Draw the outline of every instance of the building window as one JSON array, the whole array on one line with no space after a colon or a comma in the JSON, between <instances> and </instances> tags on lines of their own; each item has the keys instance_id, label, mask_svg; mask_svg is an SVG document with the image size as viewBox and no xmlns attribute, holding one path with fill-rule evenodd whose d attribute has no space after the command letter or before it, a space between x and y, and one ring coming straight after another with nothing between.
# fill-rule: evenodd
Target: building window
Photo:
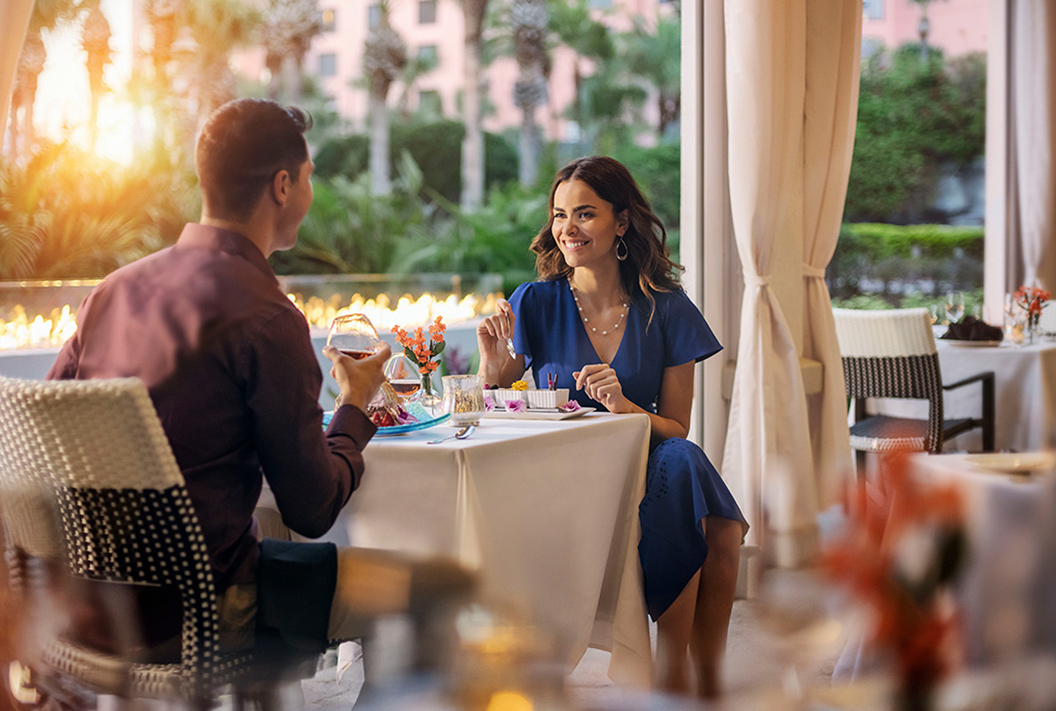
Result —
<instances>
[{"instance_id":1,"label":"building window","mask_svg":"<svg viewBox=\"0 0 1056 711\"><path fill-rule=\"evenodd\" d=\"M381 3L373 3L368 8L368 28L374 28L380 24L382 17Z\"/></svg>"},{"instance_id":2,"label":"building window","mask_svg":"<svg viewBox=\"0 0 1056 711\"><path fill-rule=\"evenodd\" d=\"M421 45L417 51L417 58L420 63L430 66L436 66L438 63L438 49L436 45Z\"/></svg>"},{"instance_id":3,"label":"building window","mask_svg":"<svg viewBox=\"0 0 1056 711\"><path fill-rule=\"evenodd\" d=\"M319 54L319 68L318 75L321 77L331 77L337 75L337 56L333 53Z\"/></svg>"},{"instance_id":4,"label":"building window","mask_svg":"<svg viewBox=\"0 0 1056 711\"><path fill-rule=\"evenodd\" d=\"M334 32L336 29L336 11L331 8L323 9L320 15L321 32Z\"/></svg>"},{"instance_id":5,"label":"building window","mask_svg":"<svg viewBox=\"0 0 1056 711\"><path fill-rule=\"evenodd\" d=\"M432 24L437 22L437 0L419 0L419 24Z\"/></svg>"},{"instance_id":6,"label":"building window","mask_svg":"<svg viewBox=\"0 0 1056 711\"><path fill-rule=\"evenodd\" d=\"M612 8L613 4L613 0L589 0L589 7L596 9L607 9Z\"/></svg>"},{"instance_id":7,"label":"building window","mask_svg":"<svg viewBox=\"0 0 1056 711\"><path fill-rule=\"evenodd\" d=\"M863 37L861 47L861 58L863 62L869 60L883 50L885 45L882 39L874 37Z\"/></svg>"},{"instance_id":8,"label":"building window","mask_svg":"<svg viewBox=\"0 0 1056 711\"><path fill-rule=\"evenodd\" d=\"M878 20L884 18L884 0L863 0L863 13L866 19Z\"/></svg>"},{"instance_id":9,"label":"building window","mask_svg":"<svg viewBox=\"0 0 1056 711\"><path fill-rule=\"evenodd\" d=\"M419 112L429 115L438 116L442 114L442 102L439 92L434 90L424 90L419 93L418 108Z\"/></svg>"}]
</instances>

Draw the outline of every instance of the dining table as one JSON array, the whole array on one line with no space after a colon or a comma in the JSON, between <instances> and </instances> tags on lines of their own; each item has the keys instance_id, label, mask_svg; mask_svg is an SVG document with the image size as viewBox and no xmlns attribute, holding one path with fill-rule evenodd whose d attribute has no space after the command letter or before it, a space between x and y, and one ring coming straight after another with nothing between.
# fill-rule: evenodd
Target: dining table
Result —
<instances>
[{"instance_id":1,"label":"dining table","mask_svg":"<svg viewBox=\"0 0 1056 711\"><path fill-rule=\"evenodd\" d=\"M589 646L611 652L607 673L616 684L646 688L651 682L651 648L637 547L640 536L638 506L644 491L651 428L648 415L587 412L579 415L528 412L503 419L486 415L469 438L430 442L456 431L446 422L431 428L389 436L379 431L364 450L365 474L326 539L338 544L400 551L415 556L443 556L478 572L481 598L509 609L516 609L557 649L558 660L570 673ZM266 490L260 505L268 507Z\"/></svg>"},{"instance_id":2,"label":"dining table","mask_svg":"<svg viewBox=\"0 0 1056 711\"><path fill-rule=\"evenodd\" d=\"M940 332L935 335L942 382L951 383L985 371L994 371L995 405L995 450L1001 451L1024 452L1056 447L1056 342L1043 340L1030 344L1015 344L1005 341L998 344L975 341L956 341L939 338ZM944 418L980 417L981 411L981 386L969 385L944 393ZM882 400L875 403L875 411L883 414L924 419L928 418L926 401ZM961 435L946 444L946 451L982 451L981 430L977 428Z\"/></svg>"}]
</instances>

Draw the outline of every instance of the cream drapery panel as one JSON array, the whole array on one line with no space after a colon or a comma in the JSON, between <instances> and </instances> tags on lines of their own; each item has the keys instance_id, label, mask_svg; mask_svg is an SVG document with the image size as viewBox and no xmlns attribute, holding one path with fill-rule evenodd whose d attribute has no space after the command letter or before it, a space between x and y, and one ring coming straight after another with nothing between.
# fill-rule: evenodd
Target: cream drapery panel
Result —
<instances>
[{"instance_id":1,"label":"cream drapery panel","mask_svg":"<svg viewBox=\"0 0 1056 711\"><path fill-rule=\"evenodd\" d=\"M761 535L765 529L780 536L815 527L817 510L806 402L796 342L771 284L775 268L786 270L788 265L775 259L783 241L795 241L797 253L802 254L802 161L805 72L806 0L734 0L725 4L729 179L731 213L745 284L741 308L740 337L723 467L728 483L751 525L747 544L770 546ZM767 527L763 525L763 497L767 499ZM792 266L800 277L801 257Z\"/></svg>"},{"instance_id":2,"label":"cream drapery panel","mask_svg":"<svg viewBox=\"0 0 1056 711\"><path fill-rule=\"evenodd\" d=\"M827 2L807 2L806 87L804 121L804 259L805 300L803 356L823 363L823 388L821 394L808 400L810 427L817 479L818 506L823 509L836 501L851 460L847 422L847 406L841 359L835 334L830 296L823 276L837 244L843 214L853 150L857 114L861 60L862 3L857 0L839 0Z\"/></svg>"},{"instance_id":3,"label":"cream drapery panel","mask_svg":"<svg viewBox=\"0 0 1056 711\"><path fill-rule=\"evenodd\" d=\"M0 146L3 145L3 136L6 131L7 121L16 70L34 2L30 0L3 0L0 4Z\"/></svg>"},{"instance_id":4,"label":"cream drapery panel","mask_svg":"<svg viewBox=\"0 0 1056 711\"><path fill-rule=\"evenodd\" d=\"M1056 291L1056 4L1050 0L1008 0L1010 17L1009 50L1010 115L1009 126L1012 133L1009 158L1011 185L1008 204L1010 224L1019 228L1008 233L1007 243L1019 242L1018 248L1010 244L1010 254L1022 255L1022 259L1009 259L1009 282L1004 290L1012 291L1022 283L1039 285Z\"/></svg>"}]
</instances>

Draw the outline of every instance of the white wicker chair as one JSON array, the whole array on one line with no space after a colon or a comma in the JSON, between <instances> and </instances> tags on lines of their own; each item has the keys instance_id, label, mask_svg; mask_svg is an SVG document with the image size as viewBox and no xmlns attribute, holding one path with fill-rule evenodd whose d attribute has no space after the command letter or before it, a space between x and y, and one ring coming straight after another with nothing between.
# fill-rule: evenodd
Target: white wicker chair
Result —
<instances>
[{"instance_id":1,"label":"white wicker chair","mask_svg":"<svg viewBox=\"0 0 1056 711\"><path fill-rule=\"evenodd\" d=\"M44 645L33 668L34 675L59 689L86 688L91 694L188 700L199 708L209 708L216 690L247 672L251 658L248 654L224 654L219 650L217 598L202 532L179 469L145 388L137 379L45 382L0 378L0 516L8 549L24 557L49 560L76 578L173 587L178 591L183 616L179 660L172 663L143 663L80 646L60 635ZM51 517L46 508L33 502L52 501ZM12 581L26 586L24 577Z\"/></svg>"},{"instance_id":2,"label":"white wicker chair","mask_svg":"<svg viewBox=\"0 0 1056 711\"><path fill-rule=\"evenodd\" d=\"M982 428L983 451L992 451L994 447L994 372L984 372L947 385L942 384L937 349L927 309L911 309L868 311L833 308L833 312L846 383L847 396L855 400L855 422L850 431L851 447L857 451L859 473L864 471L864 453L903 450L941 452L947 440L977 427ZM981 385L981 414L979 418L944 419L943 392L977 382ZM929 418L925 420L869 414L866 408L866 398L925 399L929 404Z\"/></svg>"}]
</instances>

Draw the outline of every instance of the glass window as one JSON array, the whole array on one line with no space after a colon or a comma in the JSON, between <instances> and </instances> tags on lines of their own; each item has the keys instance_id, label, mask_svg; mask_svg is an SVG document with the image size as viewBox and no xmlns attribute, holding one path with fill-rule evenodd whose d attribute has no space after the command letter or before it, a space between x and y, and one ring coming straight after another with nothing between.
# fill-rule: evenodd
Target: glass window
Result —
<instances>
[{"instance_id":1,"label":"glass window","mask_svg":"<svg viewBox=\"0 0 1056 711\"><path fill-rule=\"evenodd\" d=\"M318 75L321 77L329 77L337 75L337 56L333 53L325 53L319 55L319 68Z\"/></svg>"},{"instance_id":2,"label":"glass window","mask_svg":"<svg viewBox=\"0 0 1056 711\"><path fill-rule=\"evenodd\" d=\"M371 28L376 27L381 21L382 14L381 9L381 5L378 3L373 3L368 8L368 27Z\"/></svg>"},{"instance_id":3,"label":"glass window","mask_svg":"<svg viewBox=\"0 0 1056 711\"><path fill-rule=\"evenodd\" d=\"M863 0L863 14L866 19L873 19L875 20L884 18L884 4L885 0Z\"/></svg>"},{"instance_id":4,"label":"glass window","mask_svg":"<svg viewBox=\"0 0 1056 711\"><path fill-rule=\"evenodd\" d=\"M436 0L420 0L419 5L419 24L434 24L437 20L437 4Z\"/></svg>"},{"instance_id":5,"label":"glass window","mask_svg":"<svg viewBox=\"0 0 1056 711\"><path fill-rule=\"evenodd\" d=\"M592 8L598 8L607 9L613 7L613 0L590 0L589 5Z\"/></svg>"},{"instance_id":6,"label":"glass window","mask_svg":"<svg viewBox=\"0 0 1056 711\"><path fill-rule=\"evenodd\" d=\"M323 33L324 32L334 32L336 29L336 11L331 8L327 8L321 11L320 20Z\"/></svg>"},{"instance_id":7,"label":"glass window","mask_svg":"<svg viewBox=\"0 0 1056 711\"><path fill-rule=\"evenodd\" d=\"M422 62L434 66L438 63L438 49L436 45L421 45L417 51L417 57Z\"/></svg>"},{"instance_id":8,"label":"glass window","mask_svg":"<svg viewBox=\"0 0 1056 711\"><path fill-rule=\"evenodd\" d=\"M439 92L434 90L424 90L419 93L418 108L421 113L438 116L442 114L442 102Z\"/></svg>"}]
</instances>

